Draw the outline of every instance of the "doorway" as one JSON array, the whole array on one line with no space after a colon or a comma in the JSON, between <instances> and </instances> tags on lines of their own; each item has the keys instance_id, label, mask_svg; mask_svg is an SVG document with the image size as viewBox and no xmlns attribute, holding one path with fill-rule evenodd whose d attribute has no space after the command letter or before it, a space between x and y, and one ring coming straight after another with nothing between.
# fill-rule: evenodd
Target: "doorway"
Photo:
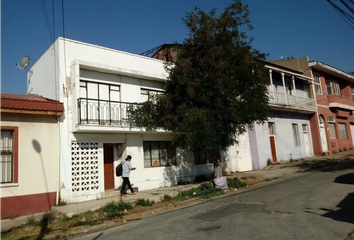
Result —
<instances>
[{"instance_id":1,"label":"doorway","mask_svg":"<svg viewBox=\"0 0 354 240\"><path fill-rule=\"evenodd\" d=\"M322 152L328 152L327 140L326 135L326 131L325 126L324 119L322 115L320 115L319 118L320 137L321 140Z\"/></svg>"},{"instance_id":2,"label":"doorway","mask_svg":"<svg viewBox=\"0 0 354 240\"><path fill-rule=\"evenodd\" d=\"M103 145L104 151L104 180L105 190L115 189L114 188L114 145L112 144L105 144Z\"/></svg>"},{"instance_id":3,"label":"doorway","mask_svg":"<svg viewBox=\"0 0 354 240\"><path fill-rule=\"evenodd\" d=\"M352 123L351 122L350 126L352 138L352 143L354 147L354 124Z\"/></svg>"},{"instance_id":4,"label":"doorway","mask_svg":"<svg viewBox=\"0 0 354 240\"><path fill-rule=\"evenodd\" d=\"M312 155L311 145L310 142L310 138L308 129L308 125L307 124L303 124L302 126L304 141L305 149L307 156Z\"/></svg>"},{"instance_id":5,"label":"doorway","mask_svg":"<svg viewBox=\"0 0 354 240\"><path fill-rule=\"evenodd\" d=\"M276 150L275 135L276 134L275 131L275 123L273 122L268 122L269 133L270 145L271 149L272 159L273 162L277 162L277 154Z\"/></svg>"}]
</instances>

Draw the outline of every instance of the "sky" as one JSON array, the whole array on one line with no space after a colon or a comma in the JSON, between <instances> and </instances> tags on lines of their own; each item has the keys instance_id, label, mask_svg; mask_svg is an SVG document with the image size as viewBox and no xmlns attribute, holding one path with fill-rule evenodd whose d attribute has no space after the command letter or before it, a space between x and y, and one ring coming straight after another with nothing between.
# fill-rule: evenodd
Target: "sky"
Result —
<instances>
[{"instance_id":1,"label":"sky","mask_svg":"<svg viewBox=\"0 0 354 240\"><path fill-rule=\"evenodd\" d=\"M208 11L215 7L221 11L233 1L229 0L141 0L129 1L107 0L64 0L64 17L65 37L71 39L138 54L165 43L182 42L188 35L187 29L181 19L196 6ZM254 37L253 48L269 54L268 60L276 60L282 57L293 57L297 58L309 56L310 60L317 60L347 72L354 71L354 31L326 0L243 0L242 2L248 5L250 10L250 19L254 28L248 35ZM1 92L10 93L27 94L27 70L18 69L16 65L24 55L30 56L32 66L52 43L45 19L41 0L1 0ZM61 0L54 0L54 17L55 39L63 35ZM51 29L53 30L53 21L52 0L44 0L46 7Z\"/></svg>"}]
</instances>

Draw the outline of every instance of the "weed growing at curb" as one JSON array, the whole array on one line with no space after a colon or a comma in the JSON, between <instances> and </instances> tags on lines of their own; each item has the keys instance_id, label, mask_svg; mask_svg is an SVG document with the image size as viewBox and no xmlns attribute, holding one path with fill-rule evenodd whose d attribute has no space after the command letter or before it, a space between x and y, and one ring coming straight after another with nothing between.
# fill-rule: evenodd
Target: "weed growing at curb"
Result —
<instances>
[{"instance_id":1,"label":"weed growing at curb","mask_svg":"<svg viewBox=\"0 0 354 240\"><path fill-rule=\"evenodd\" d=\"M224 191L220 189L212 187L211 182L207 182L209 183L204 183L199 186L199 187L184 191L180 191L177 196L172 199L178 201L183 201L193 197L195 197L203 199L208 199L214 196L218 196L224 194Z\"/></svg>"},{"instance_id":2,"label":"weed growing at curb","mask_svg":"<svg viewBox=\"0 0 354 240\"><path fill-rule=\"evenodd\" d=\"M124 202L121 199L119 202L115 202L113 201L108 203L101 208L101 209L109 215L106 216L110 219L122 218L123 217L123 213L121 213L125 210L129 210L133 209L133 207L130 203Z\"/></svg>"},{"instance_id":3,"label":"weed growing at curb","mask_svg":"<svg viewBox=\"0 0 354 240\"><path fill-rule=\"evenodd\" d=\"M156 202L152 201L151 201L148 199L139 198L136 202L136 205L145 206L151 206Z\"/></svg>"},{"instance_id":4,"label":"weed growing at curb","mask_svg":"<svg viewBox=\"0 0 354 240\"><path fill-rule=\"evenodd\" d=\"M235 188L247 187L247 184L239 179L238 178L234 178L232 179L227 179L227 181L228 187Z\"/></svg>"},{"instance_id":5,"label":"weed growing at curb","mask_svg":"<svg viewBox=\"0 0 354 240\"><path fill-rule=\"evenodd\" d=\"M32 216L30 216L27 218L26 225L33 226L38 226L40 224L39 221L38 221Z\"/></svg>"}]
</instances>

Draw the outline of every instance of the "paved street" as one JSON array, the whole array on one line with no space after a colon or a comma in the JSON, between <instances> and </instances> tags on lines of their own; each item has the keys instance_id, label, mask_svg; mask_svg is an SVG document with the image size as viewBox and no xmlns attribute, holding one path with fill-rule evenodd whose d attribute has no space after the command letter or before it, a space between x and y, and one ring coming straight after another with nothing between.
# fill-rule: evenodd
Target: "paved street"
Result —
<instances>
[{"instance_id":1,"label":"paved street","mask_svg":"<svg viewBox=\"0 0 354 240\"><path fill-rule=\"evenodd\" d=\"M234 239L240 240L277 239L309 239L334 240L353 239L346 236L354 229L354 160L334 165L329 169L324 169L317 172L312 172L272 182L241 192L204 203L126 224L118 227L76 238L77 239L123 239L127 240L134 239Z\"/></svg>"}]
</instances>

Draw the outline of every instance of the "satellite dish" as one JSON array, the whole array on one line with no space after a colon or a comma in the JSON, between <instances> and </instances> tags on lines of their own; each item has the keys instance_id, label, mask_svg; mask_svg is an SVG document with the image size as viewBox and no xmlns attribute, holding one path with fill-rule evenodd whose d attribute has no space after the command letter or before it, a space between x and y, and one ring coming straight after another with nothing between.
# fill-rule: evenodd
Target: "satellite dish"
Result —
<instances>
[{"instance_id":1,"label":"satellite dish","mask_svg":"<svg viewBox=\"0 0 354 240\"><path fill-rule=\"evenodd\" d=\"M16 63L16 65L18 68L23 70L24 69L28 69L28 67L30 64L30 57L26 55L27 56L24 56L21 60L20 64L18 63ZM32 74L33 74L33 72L29 70Z\"/></svg>"}]
</instances>

